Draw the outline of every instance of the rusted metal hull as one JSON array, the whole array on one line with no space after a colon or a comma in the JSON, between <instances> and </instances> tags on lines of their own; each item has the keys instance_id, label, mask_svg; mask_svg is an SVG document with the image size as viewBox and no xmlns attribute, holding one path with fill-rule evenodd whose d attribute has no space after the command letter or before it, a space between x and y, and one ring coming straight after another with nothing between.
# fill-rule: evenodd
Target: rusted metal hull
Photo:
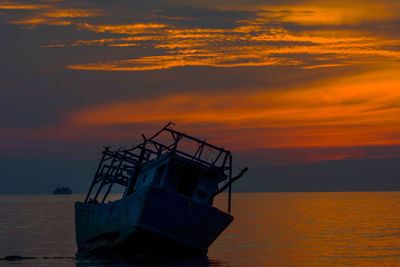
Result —
<instances>
[{"instance_id":1,"label":"rusted metal hull","mask_svg":"<svg viewBox=\"0 0 400 267\"><path fill-rule=\"evenodd\" d=\"M210 245L233 220L232 216L208 205L195 202L185 196L158 186L148 185L128 197L112 202L104 204L91 204L75 203L75 214L76 238L79 250L94 252L99 251L103 252L120 253L133 255L138 254L166 254L171 255L206 254Z\"/></svg>"}]
</instances>

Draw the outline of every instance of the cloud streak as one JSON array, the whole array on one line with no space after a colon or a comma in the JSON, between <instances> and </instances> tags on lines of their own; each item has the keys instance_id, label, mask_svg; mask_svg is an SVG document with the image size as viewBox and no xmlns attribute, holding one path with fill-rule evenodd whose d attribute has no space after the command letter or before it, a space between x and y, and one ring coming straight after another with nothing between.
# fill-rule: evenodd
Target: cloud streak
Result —
<instances>
[{"instance_id":1,"label":"cloud streak","mask_svg":"<svg viewBox=\"0 0 400 267\"><path fill-rule=\"evenodd\" d=\"M166 121L172 118L181 124L202 123L213 123L218 126L210 132L229 131L231 139L219 140L228 145L250 148L266 147L321 146L326 147L339 145L344 146L359 145L400 145L400 127L397 122L400 115L400 93L398 89L400 85L400 79L387 81L387 77L393 74L393 71L371 73L329 82L322 87L315 87L284 91L276 90L260 93L204 95L200 93L171 95L154 99L114 103L82 110L73 115L67 124L76 127L87 127L118 124L131 124L149 122ZM385 93L380 89L385 87ZM218 139L222 137L213 136Z\"/></svg>"},{"instance_id":2,"label":"cloud streak","mask_svg":"<svg viewBox=\"0 0 400 267\"><path fill-rule=\"evenodd\" d=\"M103 23L113 18L113 12L119 13L123 12L112 5L108 9L68 2L61 1L44 5L43 2L27 5L22 2L3 2L2 9L10 9L14 6L23 9L32 9L31 13L23 14L17 19L10 19L9 23L24 25L24 27L36 27L40 25L67 26L73 27L77 31L86 31L104 35L100 39L78 40L66 42L55 40L51 43L43 44L43 48L51 48L100 46L130 49L132 46L143 52L135 56L110 60L101 58L93 62L83 62L67 65L68 69L99 71L147 71L189 66L235 67L246 66L297 65L304 70L319 67L339 67L357 62L360 58L375 61L377 57L395 61L400 57L398 40L373 35L351 27L364 21L378 21L382 19L393 19L396 14L393 10L400 10L400 6L394 3L391 9L382 4L370 1L365 3L355 1L350 5L340 1L325 4L308 2L291 5L278 5L267 7L249 4L248 11L243 13L244 17L233 22L228 28L216 26L212 28L202 27L199 18L194 19L200 24L196 26L185 26L186 22L194 21L184 10L172 12L168 9L147 10L133 20L128 17L129 13L124 14L129 23ZM303 29L318 24L319 30L308 30L296 31L296 27ZM92 19L100 16L102 23ZM152 55L139 56L143 53ZM206 12L203 8L198 12ZM384 45L391 42L392 46ZM231 8L226 5L225 10Z\"/></svg>"},{"instance_id":3,"label":"cloud streak","mask_svg":"<svg viewBox=\"0 0 400 267\"><path fill-rule=\"evenodd\" d=\"M326 2L284 0L270 1L267 6L261 1L163 1L135 3L128 1L88 1L61 0L57 1L0 1L1 26L7 36L1 44L2 67L0 100L3 108L0 149L33 150L37 143L48 141L46 149L62 149L64 143L74 144L77 151L82 144L96 145L126 141L142 127L153 130L167 121L174 120L184 129L212 139L218 143L240 150L296 148L297 154L300 148L388 146L397 146L400 142L398 121L400 97L399 93L400 25L400 5L394 1L332 1ZM347 151L324 157L316 153L321 159L353 154Z\"/></svg>"}]
</instances>

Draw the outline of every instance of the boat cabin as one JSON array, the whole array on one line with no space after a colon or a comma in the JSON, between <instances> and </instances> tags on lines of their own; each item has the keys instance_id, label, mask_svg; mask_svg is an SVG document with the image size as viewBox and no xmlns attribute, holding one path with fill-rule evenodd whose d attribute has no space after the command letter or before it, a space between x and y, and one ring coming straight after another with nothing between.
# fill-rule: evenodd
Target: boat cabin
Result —
<instances>
[{"instance_id":1,"label":"boat cabin","mask_svg":"<svg viewBox=\"0 0 400 267\"><path fill-rule=\"evenodd\" d=\"M134 186L133 192L137 191L144 185L152 184L175 192L186 196L198 202L212 204L213 194L218 190L218 183L222 180L221 175L226 179L224 175L195 162L189 161L177 155L165 155L164 157L154 162L151 162L142 167Z\"/></svg>"},{"instance_id":2,"label":"boat cabin","mask_svg":"<svg viewBox=\"0 0 400 267\"><path fill-rule=\"evenodd\" d=\"M170 123L148 139L142 135L144 141L140 144L128 149L110 150L109 146L103 150L103 155L84 203L104 203L114 184L124 188L122 197L125 198L139 190L146 185L153 185L185 196L197 202L212 205L214 196L229 188L228 210L230 210L230 203L231 193L230 186L232 182L232 157L230 151L217 147L206 142L174 130L170 128ZM102 199L98 199L101 195Z\"/></svg>"}]
</instances>

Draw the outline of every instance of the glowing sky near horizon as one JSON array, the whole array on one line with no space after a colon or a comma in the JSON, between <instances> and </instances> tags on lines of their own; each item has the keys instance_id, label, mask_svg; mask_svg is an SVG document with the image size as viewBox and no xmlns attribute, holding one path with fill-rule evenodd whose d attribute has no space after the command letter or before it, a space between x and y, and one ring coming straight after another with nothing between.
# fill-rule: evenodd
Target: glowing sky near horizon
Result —
<instances>
[{"instance_id":1,"label":"glowing sky near horizon","mask_svg":"<svg viewBox=\"0 0 400 267\"><path fill-rule=\"evenodd\" d=\"M23 1L0 1L0 31L3 37L0 46L2 60L0 82L2 113L0 117L0 150L17 156L38 153L42 156L64 150L69 152L88 151L101 144L122 144L135 141L140 131L153 132L169 121L174 121L179 129L235 150L286 149L293 154L279 153L279 157L302 157L302 149L314 148L314 156L306 156L308 161L353 157L373 157L361 148L382 147L379 157L400 156L400 150L385 154L386 149L400 147L400 3L396 1L289 1L152 1L148 3L129 1L67 1L63 0ZM279 158L270 161L279 164Z\"/></svg>"}]
</instances>

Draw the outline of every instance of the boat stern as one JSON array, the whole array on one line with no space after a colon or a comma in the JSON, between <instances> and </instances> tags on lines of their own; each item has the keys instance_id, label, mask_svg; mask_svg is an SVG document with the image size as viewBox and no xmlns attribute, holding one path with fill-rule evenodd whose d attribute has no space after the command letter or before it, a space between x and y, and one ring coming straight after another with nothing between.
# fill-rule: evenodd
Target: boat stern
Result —
<instances>
[{"instance_id":1,"label":"boat stern","mask_svg":"<svg viewBox=\"0 0 400 267\"><path fill-rule=\"evenodd\" d=\"M209 247L233 220L233 216L223 212L216 208L209 205L196 202L190 198L167 189L156 186L149 186L146 200L140 217L138 221L137 228L146 230L172 240L185 246L190 247L202 253L207 253Z\"/></svg>"}]
</instances>

